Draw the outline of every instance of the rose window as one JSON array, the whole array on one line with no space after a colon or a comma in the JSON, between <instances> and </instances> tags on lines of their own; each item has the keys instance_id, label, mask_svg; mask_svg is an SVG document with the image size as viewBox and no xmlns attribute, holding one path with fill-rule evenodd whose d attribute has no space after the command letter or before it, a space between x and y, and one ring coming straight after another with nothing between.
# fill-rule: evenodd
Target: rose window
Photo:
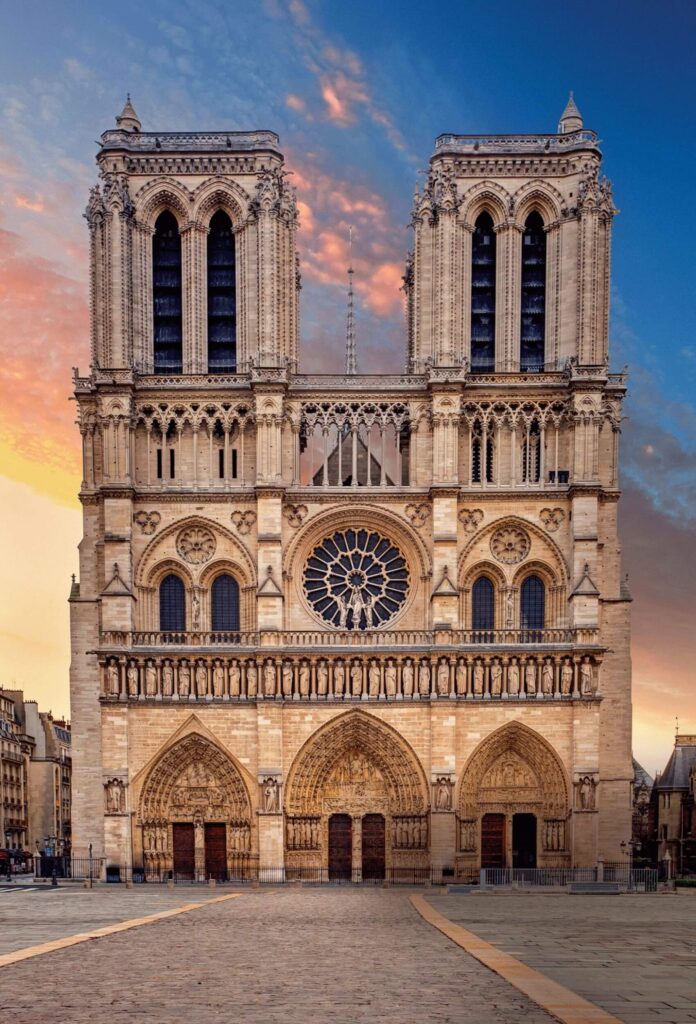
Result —
<instances>
[{"instance_id":1,"label":"rose window","mask_svg":"<svg viewBox=\"0 0 696 1024\"><path fill-rule=\"evenodd\" d=\"M206 562L213 556L216 546L215 538L212 532L204 527L191 527L184 529L177 537L177 549L182 558L191 564L201 564Z\"/></svg>"},{"instance_id":2,"label":"rose window","mask_svg":"<svg viewBox=\"0 0 696 1024\"><path fill-rule=\"evenodd\" d=\"M304 567L303 580L304 592L314 612L331 626L351 630L376 628L387 623L404 606L409 586L409 575L405 558L397 546L377 532L364 529L350 529L337 532L321 541L313 551Z\"/></svg>"},{"instance_id":3,"label":"rose window","mask_svg":"<svg viewBox=\"0 0 696 1024\"><path fill-rule=\"evenodd\" d=\"M530 547L530 541L526 532L519 527L500 527L493 535L490 542L491 551L498 560L507 564L515 564L523 560L528 554Z\"/></svg>"}]
</instances>

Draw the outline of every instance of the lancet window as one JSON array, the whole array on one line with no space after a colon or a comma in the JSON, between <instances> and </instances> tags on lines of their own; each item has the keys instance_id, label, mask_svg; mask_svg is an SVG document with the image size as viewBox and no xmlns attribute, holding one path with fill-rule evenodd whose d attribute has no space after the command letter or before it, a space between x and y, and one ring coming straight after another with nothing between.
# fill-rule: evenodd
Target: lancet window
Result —
<instances>
[{"instance_id":1,"label":"lancet window","mask_svg":"<svg viewBox=\"0 0 696 1024\"><path fill-rule=\"evenodd\" d=\"M472 629L478 631L489 631L494 629L494 587L492 582L487 576L481 576L475 582L472 589Z\"/></svg>"},{"instance_id":2,"label":"lancet window","mask_svg":"<svg viewBox=\"0 0 696 1024\"><path fill-rule=\"evenodd\" d=\"M490 436L487 426L483 424L477 420L471 434L471 484L492 483L494 478L494 458L495 454L494 439Z\"/></svg>"},{"instance_id":3,"label":"lancet window","mask_svg":"<svg viewBox=\"0 0 696 1024\"><path fill-rule=\"evenodd\" d=\"M159 589L160 621L160 632L183 632L186 628L185 590L182 580L174 574L169 574L161 581Z\"/></svg>"},{"instance_id":4,"label":"lancet window","mask_svg":"<svg viewBox=\"0 0 696 1024\"><path fill-rule=\"evenodd\" d=\"M495 326L496 304L496 238L493 222L489 213L484 211L476 220L472 241L471 294L471 372L492 372L495 368Z\"/></svg>"},{"instance_id":5,"label":"lancet window","mask_svg":"<svg viewBox=\"0 0 696 1024\"><path fill-rule=\"evenodd\" d=\"M534 210L526 220L522 238L521 310L520 368L521 372L535 372L544 370L546 274L546 237L543 221L539 213Z\"/></svg>"},{"instance_id":6,"label":"lancet window","mask_svg":"<svg viewBox=\"0 0 696 1024\"><path fill-rule=\"evenodd\" d=\"M303 407L299 438L301 483L316 487L384 487L408 485L410 470L410 423L408 407L400 403L327 403L309 403Z\"/></svg>"},{"instance_id":7,"label":"lancet window","mask_svg":"<svg viewBox=\"0 0 696 1024\"><path fill-rule=\"evenodd\" d=\"M239 584L233 577L227 574L223 574L214 579L211 590L211 626L213 631L240 631L240 605Z\"/></svg>"},{"instance_id":8,"label":"lancet window","mask_svg":"<svg viewBox=\"0 0 696 1024\"><path fill-rule=\"evenodd\" d=\"M526 578L522 584L520 605L521 617L521 630L530 631L529 641L533 642L537 639L536 632L544 629L545 619L545 588L542 580L537 575L531 575Z\"/></svg>"},{"instance_id":9,"label":"lancet window","mask_svg":"<svg viewBox=\"0 0 696 1024\"><path fill-rule=\"evenodd\" d=\"M153 240L152 270L153 274L153 322L154 368L156 373L182 373L182 273L181 240L176 219L170 211L165 211L157 218Z\"/></svg>"},{"instance_id":10,"label":"lancet window","mask_svg":"<svg viewBox=\"0 0 696 1024\"><path fill-rule=\"evenodd\" d=\"M531 484L540 482L541 476L542 446L541 433L538 422L536 420L527 426L522 446L522 481Z\"/></svg>"},{"instance_id":11,"label":"lancet window","mask_svg":"<svg viewBox=\"0 0 696 1024\"><path fill-rule=\"evenodd\" d=\"M208 368L210 372L234 372L236 368L236 324L235 239L230 218L224 211L218 210L211 219L207 243L207 292L208 314Z\"/></svg>"}]
</instances>

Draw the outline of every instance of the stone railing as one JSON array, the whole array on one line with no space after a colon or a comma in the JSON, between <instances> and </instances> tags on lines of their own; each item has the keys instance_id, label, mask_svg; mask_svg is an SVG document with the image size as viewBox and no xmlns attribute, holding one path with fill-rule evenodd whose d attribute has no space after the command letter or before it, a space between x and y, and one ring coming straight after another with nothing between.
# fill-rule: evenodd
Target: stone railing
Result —
<instances>
[{"instance_id":1,"label":"stone railing","mask_svg":"<svg viewBox=\"0 0 696 1024\"><path fill-rule=\"evenodd\" d=\"M524 637L506 646L484 644L466 648L456 644L458 635L472 636L466 631L444 631L455 641L446 646L411 644L399 647L384 640L371 651L344 648L316 651L316 645L303 643L300 651L291 643L253 651L246 647L216 649L173 646L168 650L120 649L118 644L105 644L99 654L102 699L118 701L222 701L291 700L338 701L361 700L389 701L445 699L483 700L593 698L598 692L602 650L595 645L568 640L544 646L524 646ZM573 635L573 631L557 630L556 634Z\"/></svg>"},{"instance_id":2,"label":"stone railing","mask_svg":"<svg viewBox=\"0 0 696 1024\"><path fill-rule=\"evenodd\" d=\"M579 149L598 149L599 141L595 132L587 128L565 134L495 135L482 136L478 135L442 134L436 138L436 155L447 153L495 154L552 153L561 153Z\"/></svg>"},{"instance_id":3,"label":"stone railing","mask_svg":"<svg viewBox=\"0 0 696 1024\"><path fill-rule=\"evenodd\" d=\"M164 152L203 151L230 152L270 149L277 150L279 145L279 136L270 130L215 132L132 132L119 129L110 129L101 134L101 150L119 148L137 152L146 152L159 151Z\"/></svg>"}]
</instances>

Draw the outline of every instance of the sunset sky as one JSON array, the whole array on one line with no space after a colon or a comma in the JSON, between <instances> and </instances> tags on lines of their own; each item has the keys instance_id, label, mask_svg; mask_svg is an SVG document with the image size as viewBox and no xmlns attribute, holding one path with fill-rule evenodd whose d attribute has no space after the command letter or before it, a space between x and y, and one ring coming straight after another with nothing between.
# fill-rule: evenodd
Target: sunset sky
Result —
<instances>
[{"instance_id":1,"label":"sunset sky","mask_svg":"<svg viewBox=\"0 0 696 1024\"><path fill-rule=\"evenodd\" d=\"M694 295L696 207L693 201L696 6L685 0L587 2L574 6L546 0L432 3L199 0L27 3L4 8L0 56L2 127L0 134L0 473L0 504L5 538L2 562L0 684L20 686L46 709L68 714L68 593L80 536L79 442L70 395L72 365L88 372L87 231L82 215L95 172L96 139L113 124L129 90L145 130L276 129L299 197L302 271L301 325L303 369L340 370L343 352L347 226L354 224L359 366L366 371L403 369L405 338L400 278L407 246L411 199L439 132L553 132L571 88L587 125L598 131L618 208L613 245L612 368L630 367L630 392L623 431L621 530L624 562L633 595L635 754L649 772L665 766L678 714L681 731L696 733L696 354Z\"/></svg>"}]
</instances>

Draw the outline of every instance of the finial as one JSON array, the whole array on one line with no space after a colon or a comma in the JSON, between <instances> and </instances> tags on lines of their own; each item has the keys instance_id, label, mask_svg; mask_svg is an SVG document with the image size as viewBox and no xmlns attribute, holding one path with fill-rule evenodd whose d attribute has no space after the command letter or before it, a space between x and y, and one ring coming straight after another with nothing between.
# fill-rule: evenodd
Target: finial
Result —
<instances>
[{"instance_id":1,"label":"finial","mask_svg":"<svg viewBox=\"0 0 696 1024\"><path fill-rule=\"evenodd\" d=\"M117 129L132 132L139 132L141 129L141 123L135 111L131 101L130 93L128 92L126 102L120 115L116 117Z\"/></svg>"},{"instance_id":2,"label":"finial","mask_svg":"<svg viewBox=\"0 0 696 1024\"><path fill-rule=\"evenodd\" d=\"M355 332L354 307L353 277L354 271L352 263L352 245L353 229L352 225L348 229L349 235L348 239L349 245L348 288L348 298L346 332L346 352L345 371L347 375L355 375L357 371Z\"/></svg>"},{"instance_id":3,"label":"finial","mask_svg":"<svg viewBox=\"0 0 696 1024\"><path fill-rule=\"evenodd\" d=\"M566 134L581 130L583 127L583 118L574 100L573 90L569 94L569 98L558 125L558 134Z\"/></svg>"}]
</instances>

